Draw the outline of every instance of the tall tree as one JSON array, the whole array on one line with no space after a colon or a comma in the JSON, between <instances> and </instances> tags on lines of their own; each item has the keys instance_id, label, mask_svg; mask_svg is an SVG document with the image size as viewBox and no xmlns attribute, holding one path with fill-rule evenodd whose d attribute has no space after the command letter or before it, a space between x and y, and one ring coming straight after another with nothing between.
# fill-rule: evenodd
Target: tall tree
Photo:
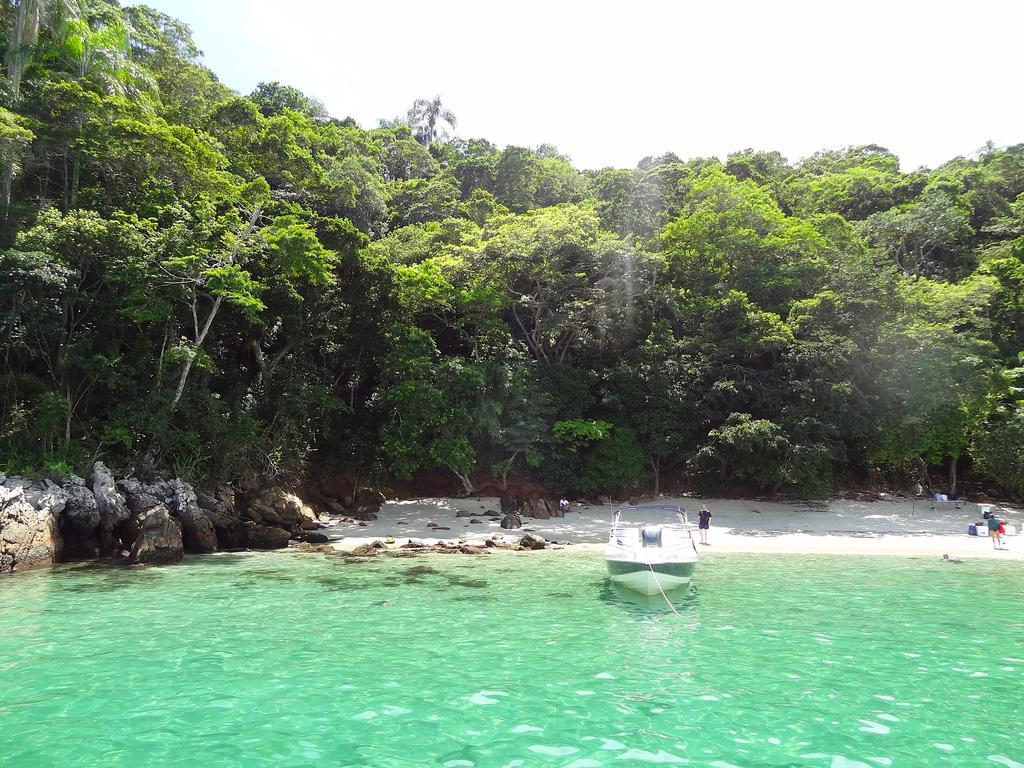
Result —
<instances>
[{"instance_id":1,"label":"tall tree","mask_svg":"<svg viewBox=\"0 0 1024 768\"><path fill-rule=\"evenodd\" d=\"M441 98L438 94L432 99L416 99L407 116L409 125L413 128L415 137L425 145L429 146L433 141L448 138L449 134L442 125L447 124L451 129L455 129L457 120L454 113L443 106Z\"/></svg>"},{"instance_id":2,"label":"tall tree","mask_svg":"<svg viewBox=\"0 0 1024 768\"><path fill-rule=\"evenodd\" d=\"M80 0L15 0L14 24L9 37L9 45L6 58L7 72L15 102L19 99L23 75L34 54L42 27L48 22L54 29L61 31L63 26L67 21L78 18L81 12Z\"/></svg>"}]
</instances>

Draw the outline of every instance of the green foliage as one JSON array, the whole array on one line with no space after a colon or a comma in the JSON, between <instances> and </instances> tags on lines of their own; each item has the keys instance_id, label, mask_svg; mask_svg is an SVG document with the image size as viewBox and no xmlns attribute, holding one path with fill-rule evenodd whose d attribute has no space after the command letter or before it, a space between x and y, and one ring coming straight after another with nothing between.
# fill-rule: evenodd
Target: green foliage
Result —
<instances>
[{"instance_id":1,"label":"green foliage","mask_svg":"<svg viewBox=\"0 0 1024 768\"><path fill-rule=\"evenodd\" d=\"M557 421L553 426L553 436L556 441L572 451L577 451L595 441L604 440L611 432L613 425L604 421L589 421L578 419Z\"/></svg>"},{"instance_id":2,"label":"green foliage","mask_svg":"<svg viewBox=\"0 0 1024 768\"><path fill-rule=\"evenodd\" d=\"M379 395L379 406L386 414L382 434L382 449L391 470L400 478L411 479L416 472L429 467L446 467L462 478L468 477L475 464L475 452L472 445L485 379L477 367L456 358L440 359L428 336L415 328L396 328L391 356L394 367L385 374Z\"/></svg>"},{"instance_id":3,"label":"green foliage","mask_svg":"<svg viewBox=\"0 0 1024 768\"><path fill-rule=\"evenodd\" d=\"M281 114L288 110L296 112L317 121L326 121L329 116L323 104L318 101L307 96L297 89L275 81L268 83L264 82L257 85L256 89L249 95L249 99L258 106L264 117L270 117Z\"/></svg>"},{"instance_id":4,"label":"green foliage","mask_svg":"<svg viewBox=\"0 0 1024 768\"><path fill-rule=\"evenodd\" d=\"M993 400L984 421L978 424L973 432L970 451L980 470L1017 498L1024 496L1024 367L1006 370L1002 378L1002 391Z\"/></svg>"},{"instance_id":5,"label":"green foliage","mask_svg":"<svg viewBox=\"0 0 1024 768\"><path fill-rule=\"evenodd\" d=\"M551 145L500 148L486 139L449 137L457 121L439 98L417 100L406 116L368 129L329 117L321 103L280 82L261 83L247 98L231 93L206 67L186 25L149 7L100 2L49 4L72 13L17 26L23 5L12 4L0 18L8 27L6 98L0 119L0 465L69 468L99 456L118 463L150 461L205 482L247 473L296 481L319 466L379 477L450 471L468 491L478 477L544 482L558 492L600 493L707 483L726 493L737 482L750 490L810 494L910 463L967 471L972 489L989 482L1020 494L1021 407L1016 369L1024 341L1024 145L987 148L934 169L903 174L893 153L872 144L825 151L791 165L777 152L743 148L725 158L647 157L634 167L581 172Z\"/></svg>"},{"instance_id":6,"label":"green foliage","mask_svg":"<svg viewBox=\"0 0 1024 768\"><path fill-rule=\"evenodd\" d=\"M628 427L614 427L604 439L599 440L585 458L577 486L580 491L587 493L617 489L627 489L638 486L646 474L646 462L644 453L638 442L634 433Z\"/></svg>"}]
</instances>

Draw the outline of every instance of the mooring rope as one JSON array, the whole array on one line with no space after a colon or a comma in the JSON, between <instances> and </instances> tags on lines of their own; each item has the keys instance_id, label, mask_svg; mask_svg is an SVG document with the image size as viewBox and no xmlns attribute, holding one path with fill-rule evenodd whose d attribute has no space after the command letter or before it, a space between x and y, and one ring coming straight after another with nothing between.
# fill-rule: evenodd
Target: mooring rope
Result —
<instances>
[{"instance_id":1,"label":"mooring rope","mask_svg":"<svg viewBox=\"0 0 1024 768\"><path fill-rule=\"evenodd\" d=\"M648 567L654 577L655 583L666 602L676 616L681 617L681 615L675 607L662 588L658 579L656 571L650 563L647 563Z\"/></svg>"}]
</instances>

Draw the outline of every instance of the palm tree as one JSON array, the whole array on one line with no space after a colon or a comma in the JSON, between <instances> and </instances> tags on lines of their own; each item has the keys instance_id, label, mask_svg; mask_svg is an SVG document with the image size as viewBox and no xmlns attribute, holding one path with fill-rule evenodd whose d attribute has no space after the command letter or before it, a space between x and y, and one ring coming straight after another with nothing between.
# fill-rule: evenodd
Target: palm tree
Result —
<instances>
[{"instance_id":1,"label":"palm tree","mask_svg":"<svg viewBox=\"0 0 1024 768\"><path fill-rule=\"evenodd\" d=\"M416 99L407 116L408 122L412 127L414 134L419 141L428 146L432 141L449 137L448 132L438 123L447 123L453 130L456 126L456 118L454 113L444 107L438 94L433 100L421 99Z\"/></svg>"},{"instance_id":2,"label":"palm tree","mask_svg":"<svg viewBox=\"0 0 1024 768\"><path fill-rule=\"evenodd\" d=\"M46 21L54 29L63 32L69 19L77 19L81 12L79 0L56 0L52 3L47 0L15 0L16 7L13 26L9 35L9 45L6 57L7 76L11 87L12 100L16 104L19 99L22 78L36 48L41 28ZM11 198L11 191L17 158L13 155L5 157L3 174L0 180L0 202L6 218Z\"/></svg>"},{"instance_id":3,"label":"palm tree","mask_svg":"<svg viewBox=\"0 0 1024 768\"><path fill-rule=\"evenodd\" d=\"M9 37L10 43L6 57L7 73L15 102L19 98L22 76L35 51L41 27L47 22L51 28L62 32L67 20L79 18L81 11L79 0L16 0L16 6L14 24Z\"/></svg>"},{"instance_id":4,"label":"palm tree","mask_svg":"<svg viewBox=\"0 0 1024 768\"><path fill-rule=\"evenodd\" d=\"M82 18L68 25L65 53L73 64L80 82L90 82L98 91L138 99L155 90L156 86L150 75L132 61L129 54L130 35L128 29L119 17L112 17L103 23L94 25ZM79 152L72 153L72 172L69 185L66 179L65 203L68 209L76 207L81 161ZM80 113L75 117L77 135L81 137L84 127L85 115Z\"/></svg>"},{"instance_id":5,"label":"palm tree","mask_svg":"<svg viewBox=\"0 0 1024 768\"><path fill-rule=\"evenodd\" d=\"M47 0L14 0L14 26L10 32L6 58L7 74L12 100L16 104L22 93L22 78L39 41L39 31L47 21L51 28L62 32L69 19L78 17L81 11L78 0L55 0L51 3ZM5 219L10 205L10 188L14 178L14 169L18 159L6 151L3 174L0 180L0 205Z\"/></svg>"}]
</instances>

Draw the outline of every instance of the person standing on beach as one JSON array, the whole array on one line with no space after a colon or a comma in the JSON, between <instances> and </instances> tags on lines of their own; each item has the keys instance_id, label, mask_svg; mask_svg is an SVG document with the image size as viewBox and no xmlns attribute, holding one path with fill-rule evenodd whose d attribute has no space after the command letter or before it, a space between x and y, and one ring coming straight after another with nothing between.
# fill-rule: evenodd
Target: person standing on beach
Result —
<instances>
[{"instance_id":1,"label":"person standing on beach","mask_svg":"<svg viewBox=\"0 0 1024 768\"><path fill-rule=\"evenodd\" d=\"M710 525L710 520L712 516L706 505L702 505L701 509L698 515L698 525L700 537L700 543L704 545L710 545L708 540Z\"/></svg>"},{"instance_id":2,"label":"person standing on beach","mask_svg":"<svg viewBox=\"0 0 1024 768\"><path fill-rule=\"evenodd\" d=\"M997 515L993 515L986 520L990 538L992 539L994 549L1003 549L1002 545L1000 528L1001 522Z\"/></svg>"}]
</instances>

